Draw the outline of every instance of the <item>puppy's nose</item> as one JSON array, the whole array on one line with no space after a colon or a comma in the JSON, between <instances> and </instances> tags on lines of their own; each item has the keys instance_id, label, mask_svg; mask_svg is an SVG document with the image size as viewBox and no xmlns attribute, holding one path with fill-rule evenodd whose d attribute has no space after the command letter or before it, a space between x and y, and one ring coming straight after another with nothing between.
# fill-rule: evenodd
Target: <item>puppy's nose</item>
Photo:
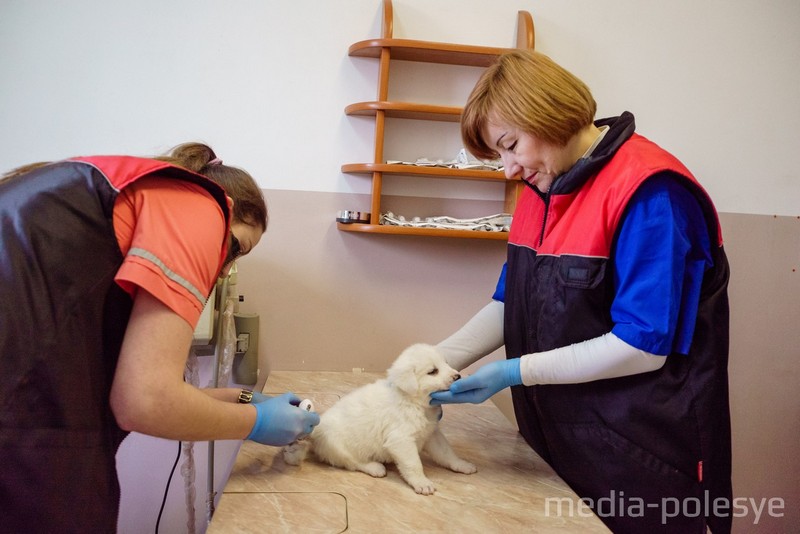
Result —
<instances>
[{"instance_id":1,"label":"puppy's nose","mask_svg":"<svg viewBox=\"0 0 800 534\"><path fill-rule=\"evenodd\" d=\"M453 380L455 381L460 379L461 377L462 376L458 373L455 373L453 376Z\"/></svg>"}]
</instances>

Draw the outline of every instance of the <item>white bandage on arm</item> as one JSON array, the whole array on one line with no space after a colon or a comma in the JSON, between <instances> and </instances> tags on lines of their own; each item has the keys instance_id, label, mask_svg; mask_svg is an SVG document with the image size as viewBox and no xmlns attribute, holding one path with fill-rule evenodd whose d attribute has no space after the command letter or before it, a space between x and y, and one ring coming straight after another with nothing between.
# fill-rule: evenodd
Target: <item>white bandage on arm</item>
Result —
<instances>
[{"instance_id":1,"label":"white bandage on arm","mask_svg":"<svg viewBox=\"0 0 800 534\"><path fill-rule=\"evenodd\" d=\"M660 369L666 361L666 356L654 355L636 348L623 341L613 334L607 334L579 343L544 352L525 355L521 357L521 373L523 385L579 383L649 372Z\"/></svg>"},{"instance_id":2,"label":"white bandage on arm","mask_svg":"<svg viewBox=\"0 0 800 534\"><path fill-rule=\"evenodd\" d=\"M444 355L449 365L459 371L504 345L504 303L493 300L473 316L464 326L449 337L437 345Z\"/></svg>"}]
</instances>

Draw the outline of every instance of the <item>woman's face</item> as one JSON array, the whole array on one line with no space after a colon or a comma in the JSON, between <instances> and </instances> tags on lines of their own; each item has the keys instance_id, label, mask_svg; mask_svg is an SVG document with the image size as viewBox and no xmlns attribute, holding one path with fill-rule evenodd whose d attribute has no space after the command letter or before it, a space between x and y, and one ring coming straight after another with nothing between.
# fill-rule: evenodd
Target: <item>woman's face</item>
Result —
<instances>
[{"instance_id":1,"label":"woman's face","mask_svg":"<svg viewBox=\"0 0 800 534\"><path fill-rule=\"evenodd\" d=\"M231 267L232 262L238 258L247 254L258 244L263 233L260 227L247 224L242 222L235 221L231 223L231 235L228 255L223 266L222 275L227 274Z\"/></svg>"},{"instance_id":2,"label":"woman's face","mask_svg":"<svg viewBox=\"0 0 800 534\"><path fill-rule=\"evenodd\" d=\"M524 180L535 186L541 191L547 193L555 177L567 171L573 166L577 159L567 147L562 147L545 142L534 136L501 121L489 121L486 126L484 137L485 142L499 154L503 163L506 177L510 179L519 176Z\"/></svg>"}]
</instances>

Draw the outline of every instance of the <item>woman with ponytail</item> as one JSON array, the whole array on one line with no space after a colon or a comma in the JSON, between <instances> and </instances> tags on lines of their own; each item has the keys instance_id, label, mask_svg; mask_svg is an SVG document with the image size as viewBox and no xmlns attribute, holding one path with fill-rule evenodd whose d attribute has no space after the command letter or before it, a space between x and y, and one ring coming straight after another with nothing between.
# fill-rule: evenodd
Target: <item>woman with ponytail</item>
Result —
<instances>
[{"instance_id":1,"label":"woman with ponytail","mask_svg":"<svg viewBox=\"0 0 800 534\"><path fill-rule=\"evenodd\" d=\"M131 431L177 440L249 439L272 446L283 446L310 432L320 417L296 407L300 399L289 393L273 398L236 389L199 390L182 380L195 326L219 274L228 270L232 261L255 248L267 226L267 209L258 185L246 171L226 164L206 144L186 143L159 157L97 156L28 165L6 174L0 182L0 458L0 502L3 508L3 528L11 532L115 532L120 494L114 456L123 437Z\"/></svg>"}]
</instances>

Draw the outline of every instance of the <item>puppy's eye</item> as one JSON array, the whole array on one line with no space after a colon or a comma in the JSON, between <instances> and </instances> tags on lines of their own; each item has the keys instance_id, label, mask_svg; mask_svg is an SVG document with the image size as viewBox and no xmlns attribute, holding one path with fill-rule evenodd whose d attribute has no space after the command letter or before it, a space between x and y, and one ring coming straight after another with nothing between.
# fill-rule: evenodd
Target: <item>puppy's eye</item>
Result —
<instances>
[{"instance_id":1,"label":"puppy's eye","mask_svg":"<svg viewBox=\"0 0 800 534\"><path fill-rule=\"evenodd\" d=\"M437 375L439 371L438 368L434 368L434 369L428 372L428 375L434 376Z\"/></svg>"}]
</instances>

